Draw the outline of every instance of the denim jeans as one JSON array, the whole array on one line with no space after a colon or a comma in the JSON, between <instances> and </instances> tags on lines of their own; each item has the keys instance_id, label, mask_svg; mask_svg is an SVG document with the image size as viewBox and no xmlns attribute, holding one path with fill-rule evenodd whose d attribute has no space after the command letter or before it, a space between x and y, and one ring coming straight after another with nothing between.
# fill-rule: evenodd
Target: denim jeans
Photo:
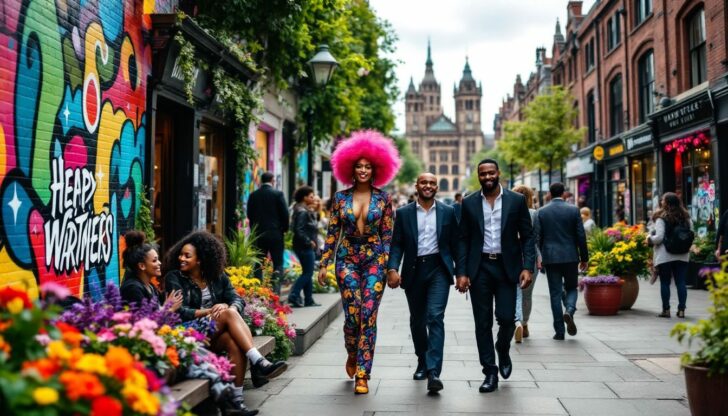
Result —
<instances>
[{"instance_id":1,"label":"denim jeans","mask_svg":"<svg viewBox=\"0 0 728 416\"><path fill-rule=\"evenodd\" d=\"M312 278L314 269L315 255L314 249L311 248L302 250L296 249L295 253L301 263L302 271L301 275L297 279L292 287L289 295L289 299L297 301L301 299L300 296L301 290L303 290L304 296L304 304L308 305L314 302L312 295L313 291L313 283Z\"/></svg>"},{"instance_id":2,"label":"denim jeans","mask_svg":"<svg viewBox=\"0 0 728 416\"><path fill-rule=\"evenodd\" d=\"M684 310L686 306L687 290L686 286L687 262L679 261L673 261L657 265L660 281L662 304L663 310L670 310L670 287L671 279L674 278L677 290L678 302L678 310Z\"/></svg>"},{"instance_id":3,"label":"denim jeans","mask_svg":"<svg viewBox=\"0 0 728 416\"><path fill-rule=\"evenodd\" d=\"M517 287L516 312L515 322L520 322L524 325L527 325L530 315L532 307L532 295L538 273L537 271L533 276L531 284L525 289L521 289L519 284Z\"/></svg>"},{"instance_id":4,"label":"denim jeans","mask_svg":"<svg viewBox=\"0 0 728 416\"><path fill-rule=\"evenodd\" d=\"M556 334L564 334L565 330L563 317L562 302L568 314L572 315L575 313L578 294L577 288L578 284L578 263L559 263L545 265L550 296L551 306L553 318L553 326Z\"/></svg>"}]
</instances>

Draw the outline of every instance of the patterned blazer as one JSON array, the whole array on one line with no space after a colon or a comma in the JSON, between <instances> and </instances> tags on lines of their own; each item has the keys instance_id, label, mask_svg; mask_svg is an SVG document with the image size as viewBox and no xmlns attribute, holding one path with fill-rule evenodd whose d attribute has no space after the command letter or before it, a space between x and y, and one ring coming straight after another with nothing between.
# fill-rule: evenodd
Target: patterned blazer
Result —
<instances>
[{"instance_id":1,"label":"patterned blazer","mask_svg":"<svg viewBox=\"0 0 728 416\"><path fill-rule=\"evenodd\" d=\"M386 264L392 238L393 222L393 212L391 196L387 193L377 188L372 188L371 199L365 225L364 234L370 236L369 243L373 244L373 254L380 255L380 264ZM353 208L353 188L335 193L324 249L321 258L321 266L327 266L334 260L334 252L338 247L340 237L351 236L358 234ZM345 255L343 252L338 254Z\"/></svg>"}]
</instances>

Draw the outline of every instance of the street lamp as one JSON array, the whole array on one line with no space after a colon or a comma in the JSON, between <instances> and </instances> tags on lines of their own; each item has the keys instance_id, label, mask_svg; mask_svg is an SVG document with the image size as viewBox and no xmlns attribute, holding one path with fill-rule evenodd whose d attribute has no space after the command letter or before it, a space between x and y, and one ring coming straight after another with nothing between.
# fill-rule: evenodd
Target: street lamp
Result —
<instances>
[{"instance_id":1,"label":"street lamp","mask_svg":"<svg viewBox=\"0 0 728 416\"><path fill-rule=\"evenodd\" d=\"M329 51L328 45L323 44L318 47L317 52L308 62L313 78L315 84L320 87L324 87L330 79L334 71L339 64L334 57ZM307 146L308 150L307 171L307 184L313 187L313 132L312 128L313 122L313 110L309 107L307 118Z\"/></svg>"}]
</instances>

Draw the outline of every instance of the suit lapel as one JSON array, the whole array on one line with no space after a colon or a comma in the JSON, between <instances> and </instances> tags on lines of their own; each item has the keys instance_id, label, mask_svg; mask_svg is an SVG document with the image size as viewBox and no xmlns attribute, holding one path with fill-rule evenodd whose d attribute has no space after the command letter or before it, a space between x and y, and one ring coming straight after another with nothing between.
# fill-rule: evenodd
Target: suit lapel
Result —
<instances>
[{"instance_id":1,"label":"suit lapel","mask_svg":"<svg viewBox=\"0 0 728 416\"><path fill-rule=\"evenodd\" d=\"M483 199L482 192L478 192L478 197L472 199L474 200L472 208L476 210L476 217L478 221L479 227L479 231L482 236L484 236L484 222L483 203Z\"/></svg>"},{"instance_id":2,"label":"suit lapel","mask_svg":"<svg viewBox=\"0 0 728 416\"><path fill-rule=\"evenodd\" d=\"M409 218L408 223L410 230L410 235L414 236L414 246L417 247L418 241L417 213L416 203L412 203L411 205Z\"/></svg>"},{"instance_id":3,"label":"suit lapel","mask_svg":"<svg viewBox=\"0 0 728 416\"><path fill-rule=\"evenodd\" d=\"M436 229L437 237L438 245L440 240L441 235L443 218L443 208L437 203L435 203L436 213Z\"/></svg>"},{"instance_id":4,"label":"suit lapel","mask_svg":"<svg viewBox=\"0 0 728 416\"><path fill-rule=\"evenodd\" d=\"M506 222L506 218L510 211L512 203L511 199L507 193L507 190L503 189L501 212L501 236L503 233L503 229Z\"/></svg>"}]
</instances>

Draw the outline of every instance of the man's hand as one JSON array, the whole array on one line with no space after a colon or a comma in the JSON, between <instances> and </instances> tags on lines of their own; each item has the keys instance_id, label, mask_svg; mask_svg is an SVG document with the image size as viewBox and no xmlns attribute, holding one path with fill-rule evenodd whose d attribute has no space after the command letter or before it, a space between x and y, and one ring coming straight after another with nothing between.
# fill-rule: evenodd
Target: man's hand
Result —
<instances>
[{"instance_id":1,"label":"man's hand","mask_svg":"<svg viewBox=\"0 0 728 416\"><path fill-rule=\"evenodd\" d=\"M318 276L318 283L322 286L326 286L327 269L325 267L321 267Z\"/></svg>"},{"instance_id":2,"label":"man's hand","mask_svg":"<svg viewBox=\"0 0 728 416\"><path fill-rule=\"evenodd\" d=\"M387 285L392 289L394 289L400 286L401 282L401 278L399 274L396 270L389 270L387 273Z\"/></svg>"},{"instance_id":3,"label":"man's hand","mask_svg":"<svg viewBox=\"0 0 728 416\"><path fill-rule=\"evenodd\" d=\"M532 273L528 270L524 269L521 273L519 278L520 282L520 287L521 289L525 289L529 287L532 281Z\"/></svg>"},{"instance_id":4,"label":"man's hand","mask_svg":"<svg viewBox=\"0 0 728 416\"><path fill-rule=\"evenodd\" d=\"M466 293L469 289L470 285L470 279L466 276L459 276L456 278L456 282L455 286L456 290L457 290L462 293Z\"/></svg>"},{"instance_id":5,"label":"man's hand","mask_svg":"<svg viewBox=\"0 0 728 416\"><path fill-rule=\"evenodd\" d=\"M587 270L588 266L588 262L580 262L578 268L579 266L579 271L583 272Z\"/></svg>"}]
</instances>

